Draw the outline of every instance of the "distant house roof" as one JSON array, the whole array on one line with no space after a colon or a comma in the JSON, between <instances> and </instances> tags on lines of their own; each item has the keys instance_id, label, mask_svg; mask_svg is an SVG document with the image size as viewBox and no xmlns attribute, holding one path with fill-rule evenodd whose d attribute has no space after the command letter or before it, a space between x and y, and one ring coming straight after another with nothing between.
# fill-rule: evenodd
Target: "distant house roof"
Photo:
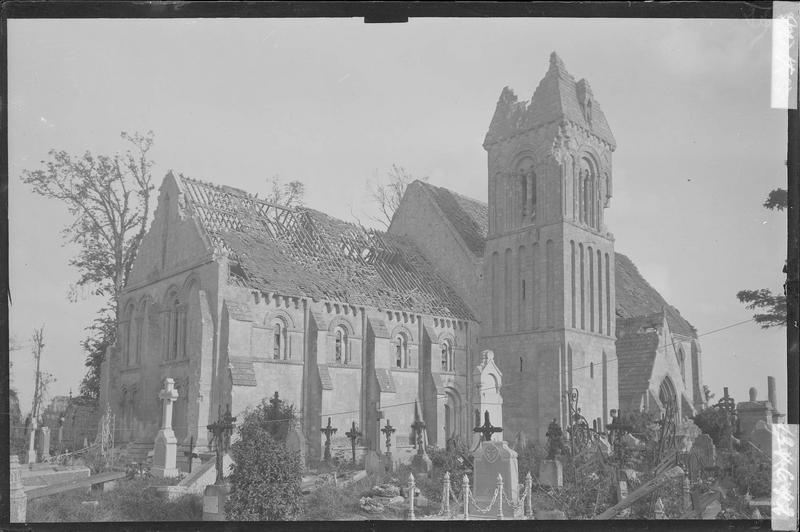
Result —
<instances>
[{"instance_id":1,"label":"distant house roof","mask_svg":"<svg viewBox=\"0 0 800 532\"><path fill-rule=\"evenodd\" d=\"M232 260L231 279L241 285L290 296L339 301L385 309L404 310L437 316L475 321L471 311L450 286L408 239L374 230L368 230L308 208L287 209L267 202L238 189L216 185L180 176L176 180L183 191L186 205L218 250L227 254Z\"/></svg>"},{"instance_id":2,"label":"distant house roof","mask_svg":"<svg viewBox=\"0 0 800 532\"><path fill-rule=\"evenodd\" d=\"M488 205L484 203L459 194L447 189L418 180L413 182L428 192L462 238L469 249L477 256L483 256L488 228Z\"/></svg>"},{"instance_id":3,"label":"distant house roof","mask_svg":"<svg viewBox=\"0 0 800 532\"><path fill-rule=\"evenodd\" d=\"M256 386L257 382L255 372L253 361L246 357L229 357L229 368L231 373L232 383L235 386Z\"/></svg>"}]
</instances>

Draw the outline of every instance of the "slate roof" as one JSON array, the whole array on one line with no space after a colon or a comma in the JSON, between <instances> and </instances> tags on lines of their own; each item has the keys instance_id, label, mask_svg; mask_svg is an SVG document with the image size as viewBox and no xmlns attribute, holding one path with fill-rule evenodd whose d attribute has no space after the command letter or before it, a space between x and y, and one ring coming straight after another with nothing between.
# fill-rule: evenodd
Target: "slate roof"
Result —
<instances>
[{"instance_id":1,"label":"slate roof","mask_svg":"<svg viewBox=\"0 0 800 532\"><path fill-rule=\"evenodd\" d=\"M566 69L562 61L554 51L550 57L550 65L548 71L538 85L530 102L520 101L510 88L505 87L502 92L484 142L484 146L512 137L522 132L551 123L556 123L567 120L591 132L615 149L616 143L605 116L596 100L592 96L591 120L588 120L581 103L581 94L588 92L591 96L591 89L585 78L576 82Z\"/></svg>"},{"instance_id":2,"label":"slate roof","mask_svg":"<svg viewBox=\"0 0 800 532\"><path fill-rule=\"evenodd\" d=\"M375 374L378 382L379 388L381 392L396 392L396 387L393 379L389 370L384 368L375 368Z\"/></svg>"},{"instance_id":3,"label":"slate roof","mask_svg":"<svg viewBox=\"0 0 800 532\"><path fill-rule=\"evenodd\" d=\"M691 338L696 337L697 331L687 320L683 318L678 310L667 303L664 299L642 276L631 260L623 254L615 253L616 305L616 316L623 318L629 318L662 312L666 313L668 325L673 334L677 334Z\"/></svg>"},{"instance_id":4,"label":"slate roof","mask_svg":"<svg viewBox=\"0 0 800 532\"><path fill-rule=\"evenodd\" d=\"M244 357L229 357L230 367L233 386L257 386L257 384L254 367L252 360Z\"/></svg>"},{"instance_id":5,"label":"slate roof","mask_svg":"<svg viewBox=\"0 0 800 532\"><path fill-rule=\"evenodd\" d=\"M665 311L671 332L692 338L697 336L696 329L645 280L631 260L623 254L615 252L615 282L616 316L623 318L649 315ZM466 234L485 243L488 232L487 217L486 219L487 204L458 195L450 192L453 197L459 197L477 206L458 210L452 204L450 209L444 211L448 219L462 236ZM420 182L425 189L431 191L442 197L447 197L447 189ZM483 250L476 252L477 246L469 246L478 257L482 256Z\"/></svg>"},{"instance_id":6,"label":"slate roof","mask_svg":"<svg viewBox=\"0 0 800 532\"><path fill-rule=\"evenodd\" d=\"M372 329L375 336L379 338L390 338L390 333L384 321L380 319L376 318L368 318L369 323Z\"/></svg>"},{"instance_id":7,"label":"slate roof","mask_svg":"<svg viewBox=\"0 0 800 532\"><path fill-rule=\"evenodd\" d=\"M328 365L324 364L318 364L318 370L320 378L320 383L323 390L334 390L333 383L329 370Z\"/></svg>"},{"instance_id":8,"label":"slate roof","mask_svg":"<svg viewBox=\"0 0 800 532\"><path fill-rule=\"evenodd\" d=\"M621 409L630 409L634 400L638 402L642 393L648 389L648 381L651 375L659 342L659 335L654 331L641 334L633 333L618 338L616 342L616 354L618 359L619 385L619 400Z\"/></svg>"},{"instance_id":9,"label":"slate roof","mask_svg":"<svg viewBox=\"0 0 800 532\"><path fill-rule=\"evenodd\" d=\"M217 250L232 258L231 281L240 285L289 296L338 301L385 309L402 310L443 317L475 321L472 312L408 238L365 229L308 208L288 209L271 204L239 189L207 183L180 176L175 178L183 192L186 208L197 220Z\"/></svg>"},{"instance_id":10,"label":"slate roof","mask_svg":"<svg viewBox=\"0 0 800 532\"><path fill-rule=\"evenodd\" d=\"M485 247L486 236L488 232L488 204L467 197L444 188L432 185L418 180L413 183L423 188L433 199L473 253L478 256L483 256Z\"/></svg>"}]
</instances>

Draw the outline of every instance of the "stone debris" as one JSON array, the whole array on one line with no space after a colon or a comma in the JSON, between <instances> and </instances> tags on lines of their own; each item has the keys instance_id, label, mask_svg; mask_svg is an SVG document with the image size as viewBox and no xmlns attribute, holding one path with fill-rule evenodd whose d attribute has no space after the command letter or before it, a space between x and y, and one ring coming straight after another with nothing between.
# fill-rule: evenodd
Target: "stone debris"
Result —
<instances>
[{"instance_id":1,"label":"stone debris","mask_svg":"<svg viewBox=\"0 0 800 532\"><path fill-rule=\"evenodd\" d=\"M365 496L360 499L359 504L361 509L366 512L378 514L384 512L384 505L379 502L375 500L371 497Z\"/></svg>"},{"instance_id":2,"label":"stone debris","mask_svg":"<svg viewBox=\"0 0 800 532\"><path fill-rule=\"evenodd\" d=\"M375 497L380 497L391 498L396 497L401 495L401 491L399 487L391 484L382 484L374 486L370 492L370 496Z\"/></svg>"}]
</instances>

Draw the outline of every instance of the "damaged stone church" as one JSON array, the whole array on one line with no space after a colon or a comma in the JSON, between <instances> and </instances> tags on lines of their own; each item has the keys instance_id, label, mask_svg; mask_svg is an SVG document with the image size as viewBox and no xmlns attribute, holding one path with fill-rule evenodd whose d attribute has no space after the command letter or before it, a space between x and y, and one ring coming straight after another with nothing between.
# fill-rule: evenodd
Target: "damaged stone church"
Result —
<instances>
[{"instance_id":1,"label":"damaged stone church","mask_svg":"<svg viewBox=\"0 0 800 532\"><path fill-rule=\"evenodd\" d=\"M453 435L471 443L476 415L488 409L509 442L520 436L543 441L550 420L569 426L568 391L577 388L581 413L596 430L604 431L611 409L663 412L669 401L683 418L703 407L701 353L695 329L644 280L629 258L614 251L614 238L603 221L613 190L611 157L617 143L586 79L575 81L555 54L531 101L519 101L510 88L503 89L483 145L488 155L488 205L426 182L411 182L387 232L366 229L309 208L287 208L271 204L241 190L169 173L162 183L152 225L142 242L122 300L117 344L109 350L102 369L101 404L109 403L117 416L118 439L142 450L151 449L162 415L158 393L166 376L175 379L178 396L171 424L181 446L179 460L192 442L199 451L209 447L207 427L228 404L235 415L275 393L296 407L309 458L320 458L324 439L320 430L328 421L339 430L332 440L333 449L351 446L345 434L354 421L361 431L360 449L386 450L381 426L393 425L392 451L401 457L412 448L415 407L425 422L428 444L442 446Z\"/></svg>"}]
</instances>

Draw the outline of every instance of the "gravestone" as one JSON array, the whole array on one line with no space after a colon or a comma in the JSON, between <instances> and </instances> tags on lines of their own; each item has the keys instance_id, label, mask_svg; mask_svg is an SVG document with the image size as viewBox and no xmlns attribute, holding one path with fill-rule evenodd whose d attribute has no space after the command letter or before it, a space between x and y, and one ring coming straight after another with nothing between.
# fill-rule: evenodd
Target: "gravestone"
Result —
<instances>
[{"instance_id":1,"label":"gravestone","mask_svg":"<svg viewBox=\"0 0 800 532\"><path fill-rule=\"evenodd\" d=\"M770 429L765 421L759 420L749 437L749 441L765 455L771 458L772 448L772 434Z\"/></svg>"},{"instance_id":2,"label":"gravestone","mask_svg":"<svg viewBox=\"0 0 800 532\"><path fill-rule=\"evenodd\" d=\"M300 454L301 460L304 470L306 463L306 439L299 422L297 420L289 431L286 438L286 446L291 451L298 451Z\"/></svg>"},{"instance_id":3,"label":"gravestone","mask_svg":"<svg viewBox=\"0 0 800 532\"><path fill-rule=\"evenodd\" d=\"M39 457L42 461L50 457L50 430L48 426L43 426L38 429L39 435L37 452Z\"/></svg>"},{"instance_id":4,"label":"gravestone","mask_svg":"<svg viewBox=\"0 0 800 532\"><path fill-rule=\"evenodd\" d=\"M172 429L172 411L173 403L178 397L178 392L174 388L174 379L167 377L164 381L164 388L159 392L159 397L163 402L163 417L162 426L155 439L154 446L153 466L151 470L153 475L160 478L179 477L179 471L176 466L177 458L177 439Z\"/></svg>"},{"instance_id":5,"label":"gravestone","mask_svg":"<svg viewBox=\"0 0 800 532\"><path fill-rule=\"evenodd\" d=\"M552 487L563 487L563 467L560 461L555 459L551 460L543 460L540 462L538 480L541 485Z\"/></svg>"},{"instance_id":6,"label":"gravestone","mask_svg":"<svg viewBox=\"0 0 800 532\"><path fill-rule=\"evenodd\" d=\"M736 413L738 418L740 434L742 434L745 440L755 428L758 422L762 421L767 424L771 424L772 420L773 408L769 401L758 401L758 392L755 387L751 387L749 391L749 401L741 402L736 405Z\"/></svg>"},{"instance_id":7,"label":"gravestone","mask_svg":"<svg viewBox=\"0 0 800 532\"><path fill-rule=\"evenodd\" d=\"M716 449L710 436L706 434L702 434L695 439L690 452L692 455L696 456L702 467L713 467L716 463Z\"/></svg>"},{"instance_id":8,"label":"gravestone","mask_svg":"<svg viewBox=\"0 0 800 532\"><path fill-rule=\"evenodd\" d=\"M498 474L502 477L504 490L503 499L503 515L507 517L522 515L522 505L519 505L519 492L517 452L510 448L505 441L483 441L473 455L474 485L472 490L474 498L478 505L484 508L492 501L492 497L497 487ZM491 513L496 516L497 505L496 501ZM519 506L515 513L513 506Z\"/></svg>"},{"instance_id":9,"label":"gravestone","mask_svg":"<svg viewBox=\"0 0 800 532\"><path fill-rule=\"evenodd\" d=\"M28 449L27 454L27 464L35 464L37 461L37 456L35 448L35 435L37 427L37 423L35 418L32 419L31 428L29 435Z\"/></svg>"},{"instance_id":10,"label":"gravestone","mask_svg":"<svg viewBox=\"0 0 800 532\"><path fill-rule=\"evenodd\" d=\"M27 497L24 490L17 454L10 457L10 468L9 472L10 488L10 492L9 497L10 501L10 522L26 522L26 516Z\"/></svg>"},{"instance_id":11,"label":"gravestone","mask_svg":"<svg viewBox=\"0 0 800 532\"><path fill-rule=\"evenodd\" d=\"M676 439L678 443L678 448L684 452L689 452L691 449L696 438L702 434L701 430L697 426L690 418L680 423L676 428Z\"/></svg>"},{"instance_id":12,"label":"gravestone","mask_svg":"<svg viewBox=\"0 0 800 532\"><path fill-rule=\"evenodd\" d=\"M385 469L384 465L376 451L370 450L366 453L365 460L365 469L368 474L382 474Z\"/></svg>"}]
</instances>

